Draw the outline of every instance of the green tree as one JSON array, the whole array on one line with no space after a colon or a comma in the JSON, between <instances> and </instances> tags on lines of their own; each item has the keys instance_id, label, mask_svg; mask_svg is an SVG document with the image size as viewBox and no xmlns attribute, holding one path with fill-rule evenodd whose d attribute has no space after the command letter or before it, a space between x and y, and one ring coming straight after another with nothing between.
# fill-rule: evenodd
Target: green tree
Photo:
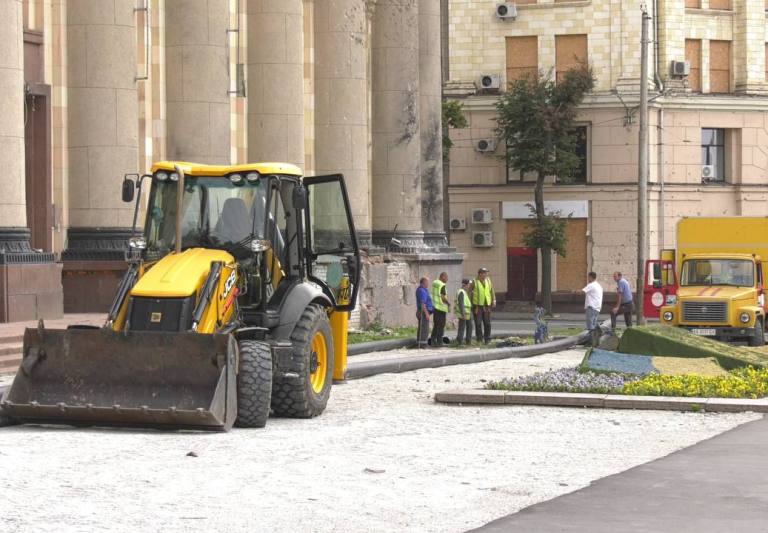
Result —
<instances>
[{"instance_id":1,"label":"green tree","mask_svg":"<svg viewBox=\"0 0 768 533\"><path fill-rule=\"evenodd\" d=\"M449 158L449 153L453 145L449 135L449 128L466 128L468 123L463 111L463 105L459 102L455 100L443 100L442 105L442 114L443 134L442 138L443 150L443 157L446 162Z\"/></svg>"},{"instance_id":2,"label":"green tree","mask_svg":"<svg viewBox=\"0 0 768 533\"><path fill-rule=\"evenodd\" d=\"M552 80L552 74L524 77L511 83L507 91L496 104L498 114L496 135L506 143L506 162L508 166L522 173L534 174L536 178L532 211L535 217L530 231L525 237L526 244L541 250L542 264L542 283L543 305L549 314L552 309L551 294L552 250L564 257L566 240L563 220L558 219L558 213L546 213L544 209L544 183L547 176L557 176L560 181L567 181L579 167L581 161L575 150L576 142L575 121L579 105L594 86L595 79L591 68L584 66L566 71L558 81Z\"/></svg>"}]
</instances>

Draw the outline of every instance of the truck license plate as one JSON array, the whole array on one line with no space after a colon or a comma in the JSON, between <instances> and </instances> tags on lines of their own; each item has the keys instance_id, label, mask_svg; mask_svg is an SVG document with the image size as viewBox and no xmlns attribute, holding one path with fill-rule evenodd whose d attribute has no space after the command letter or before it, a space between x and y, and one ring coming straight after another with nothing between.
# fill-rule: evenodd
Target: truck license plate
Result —
<instances>
[{"instance_id":1,"label":"truck license plate","mask_svg":"<svg viewBox=\"0 0 768 533\"><path fill-rule=\"evenodd\" d=\"M690 331L694 334L702 336L716 336L716 330L712 328L695 328Z\"/></svg>"}]
</instances>

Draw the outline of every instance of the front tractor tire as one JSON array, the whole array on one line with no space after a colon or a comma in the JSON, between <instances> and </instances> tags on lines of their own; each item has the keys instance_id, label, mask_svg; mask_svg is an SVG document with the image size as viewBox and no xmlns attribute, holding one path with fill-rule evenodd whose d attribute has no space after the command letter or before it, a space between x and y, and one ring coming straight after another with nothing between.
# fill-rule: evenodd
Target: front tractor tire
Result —
<instances>
[{"instance_id":1,"label":"front tractor tire","mask_svg":"<svg viewBox=\"0 0 768 533\"><path fill-rule=\"evenodd\" d=\"M748 339L748 345L752 347L757 347L765 345L764 329L764 325L763 318L757 317L755 325L755 331L753 336Z\"/></svg>"},{"instance_id":2,"label":"front tractor tire","mask_svg":"<svg viewBox=\"0 0 768 533\"><path fill-rule=\"evenodd\" d=\"M239 342L239 370L237 378L237 413L236 426L246 428L263 428L266 424L270 413L273 379L271 350L269 346L255 341L245 340Z\"/></svg>"},{"instance_id":3,"label":"front tractor tire","mask_svg":"<svg viewBox=\"0 0 768 533\"><path fill-rule=\"evenodd\" d=\"M312 304L306 308L291 335L294 360L298 362L298 376L275 377L273 385L272 406L274 415L293 418L310 418L320 415L325 409L329 398L332 383L334 362L333 339L328 317L323 307Z\"/></svg>"}]
</instances>

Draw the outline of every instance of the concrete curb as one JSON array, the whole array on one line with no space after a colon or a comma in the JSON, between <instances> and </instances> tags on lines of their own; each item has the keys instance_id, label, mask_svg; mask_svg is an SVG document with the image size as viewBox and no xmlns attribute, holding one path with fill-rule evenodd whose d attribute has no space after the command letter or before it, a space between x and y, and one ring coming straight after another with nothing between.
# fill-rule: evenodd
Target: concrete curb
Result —
<instances>
[{"instance_id":1,"label":"concrete curb","mask_svg":"<svg viewBox=\"0 0 768 533\"><path fill-rule=\"evenodd\" d=\"M348 365L347 379L359 379L385 373L398 373L427 368L434 368L453 365L477 363L510 358L524 358L558 351L569 348L586 340L587 333L582 334L542 344L526 346L498 348L478 351L463 351L423 356L416 356L386 359L356 363L352 362Z\"/></svg>"},{"instance_id":2,"label":"concrete curb","mask_svg":"<svg viewBox=\"0 0 768 533\"><path fill-rule=\"evenodd\" d=\"M528 405L570 407L586 407L616 409L632 409L655 410L720 412L751 412L768 413L768 399L690 398L685 397L641 396L576 393L504 391L490 390L455 390L435 393L435 401L439 403L456 404Z\"/></svg>"}]
</instances>

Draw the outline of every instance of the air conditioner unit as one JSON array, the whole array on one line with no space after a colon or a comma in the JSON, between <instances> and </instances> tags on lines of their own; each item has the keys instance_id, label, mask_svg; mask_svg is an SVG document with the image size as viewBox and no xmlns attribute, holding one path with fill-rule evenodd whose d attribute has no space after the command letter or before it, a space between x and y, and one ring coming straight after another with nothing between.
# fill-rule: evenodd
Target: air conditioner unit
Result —
<instances>
[{"instance_id":1,"label":"air conditioner unit","mask_svg":"<svg viewBox=\"0 0 768 533\"><path fill-rule=\"evenodd\" d=\"M483 153L490 153L495 152L497 144L496 139L481 139L475 142L475 151Z\"/></svg>"},{"instance_id":2,"label":"air conditioner unit","mask_svg":"<svg viewBox=\"0 0 768 533\"><path fill-rule=\"evenodd\" d=\"M460 231L466 229L466 219L462 218L455 217L450 219L449 226L452 231Z\"/></svg>"},{"instance_id":3,"label":"air conditioner unit","mask_svg":"<svg viewBox=\"0 0 768 533\"><path fill-rule=\"evenodd\" d=\"M496 74L482 74L479 79L479 85L481 90L486 91L498 91L501 87L501 79L500 75Z\"/></svg>"},{"instance_id":4,"label":"air conditioner unit","mask_svg":"<svg viewBox=\"0 0 768 533\"><path fill-rule=\"evenodd\" d=\"M493 232L489 231L474 231L473 236L472 243L474 247L493 247Z\"/></svg>"},{"instance_id":5,"label":"air conditioner unit","mask_svg":"<svg viewBox=\"0 0 768 533\"><path fill-rule=\"evenodd\" d=\"M690 61L672 61L671 66L671 74L676 77L682 77L690 75Z\"/></svg>"},{"instance_id":6,"label":"air conditioner unit","mask_svg":"<svg viewBox=\"0 0 768 533\"><path fill-rule=\"evenodd\" d=\"M493 222L493 219L491 210L487 208L476 208L472 210L472 224L489 224Z\"/></svg>"},{"instance_id":7,"label":"air conditioner unit","mask_svg":"<svg viewBox=\"0 0 768 533\"><path fill-rule=\"evenodd\" d=\"M704 181L708 181L715 178L715 165L702 165L701 176Z\"/></svg>"},{"instance_id":8,"label":"air conditioner unit","mask_svg":"<svg viewBox=\"0 0 768 533\"><path fill-rule=\"evenodd\" d=\"M496 15L499 19L504 20L515 20L517 16L517 9L516 4L509 2L506 2L497 4L496 9Z\"/></svg>"}]
</instances>

